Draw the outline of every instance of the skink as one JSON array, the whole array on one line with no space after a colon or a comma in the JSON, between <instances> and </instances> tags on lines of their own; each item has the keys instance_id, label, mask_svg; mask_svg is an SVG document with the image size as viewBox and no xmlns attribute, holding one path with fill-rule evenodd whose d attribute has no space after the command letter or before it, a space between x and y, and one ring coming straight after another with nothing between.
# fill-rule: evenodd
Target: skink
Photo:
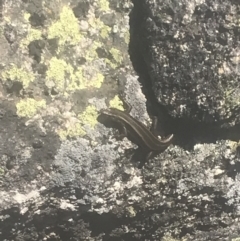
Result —
<instances>
[{"instance_id":1,"label":"skink","mask_svg":"<svg viewBox=\"0 0 240 241\"><path fill-rule=\"evenodd\" d=\"M125 105L127 105L127 110L123 111L120 110L115 108L103 109L99 112L102 114L110 118L121 125L122 129L123 133L122 131L121 137L123 137L129 135L135 140L135 142L147 152L146 160L150 158L154 153L158 153L162 151L168 147L172 142L173 138L173 134L169 135L166 139L160 140L156 134L155 135L154 131L156 127L156 118L153 122L152 126L154 130L151 132L145 125L134 118L129 114L131 108L125 101Z\"/></svg>"}]
</instances>

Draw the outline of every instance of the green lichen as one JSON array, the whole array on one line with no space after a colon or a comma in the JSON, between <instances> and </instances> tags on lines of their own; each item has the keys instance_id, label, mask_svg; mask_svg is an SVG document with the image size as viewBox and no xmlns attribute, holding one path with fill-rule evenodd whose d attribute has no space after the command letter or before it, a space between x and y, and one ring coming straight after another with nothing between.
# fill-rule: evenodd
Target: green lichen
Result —
<instances>
[{"instance_id":1,"label":"green lichen","mask_svg":"<svg viewBox=\"0 0 240 241\"><path fill-rule=\"evenodd\" d=\"M67 78L71 78L73 75L73 67L65 62L65 61L61 59L56 59L58 58L54 57L49 61L49 67L46 73L46 84L49 88L54 87L59 91L62 92L66 89L67 85Z\"/></svg>"},{"instance_id":2,"label":"green lichen","mask_svg":"<svg viewBox=\"0 0 240 241\"><path fill-rule=\"evenodd\" d=\"M119 50L115 48L111 48L109 52L110 52L113 58L116 62L116 63L121 64L123 59L122 54Z\"/></svg>"},{"instance_id":3,"label":"green lichen","mask_svg":"<svg viewBox=\"0 0 240 241\"><path fill-rule=\"evenodd\" d=\"M28 87L30 83L34 81L34 75L32 73L28 72L22 68L18 68L17 66L13 65L11 67L4 71L3 71L1 75L2 75L3 82L4 82L10 79L12 81L17 81L22 83L24 89Z\"/></svg>"},{"instance_id":4,"label":"green lichen","mask_svg":"<svg viewBox=\"0 0 240 241\"><path fill-rule=\"evenodd\" d=\"M100 36L104 39L105 39L109 37L109 32L110 34L111 28L109 26L105 25L101 27L103 28L100 29Z\"/></svg>"},{"instance_id":5,"label":"green lichen","mask_svg":"<svg viewBox=\"0 0 240 241\"><path fill-rule=\"evenodd\" d=\"M124 39L126 44L128 45L130 41L130 33L131 32L127 31L124 33Z\"/></svg>"},{"instance_id":6,"label":"green lichen","mask_svg":"<svg viewBox=\"0 0 240 241\"><path fill-rule=\"evenodd\" d=\"M93 106L88 106L83 113L79 114L78 117L78 122L71 125L71 124L64 130L62 129L58 131L58 136L59 134L60 138L64 140L65 139L68 137L77 137L77 136L81 137L85 135L86 135L86 133L83 127L84 125L88 125L92 128L94 128L97 123L97 119L98 113L95 107Z\"/></svg>"},{"instance_id":7,"label":"green lichen","mask_svg":"<svg viewBox=\"0 0 240 241\"><path fill-rule=\"evenodd\" d=\"M4 169L0 168L0 176L3 176L5 172Z\"/></svg>"},{"instance_id":8,"label":"green lichen","mask_svg":"<svg viewBox=\"0 0 240 241\"><path fill-rule=\"evenodd\" d=\"M34 29L31 28L26 37L26 38L23 39L20 44L20 47L28 46L30 42L35 41L33 40L38 40L42 38L42 32L40 30Z\"/></svg>"},{"instance_id":9,"label":"green lichen","mask_svg":"<svg viewBox=\"0 0 240 241\"><path fill-rule=\"evenodd\" d=\"M34 116L37 112L38 111L43 108L46 108L46 101L44 100L38 101L31 98L27 98L22 100L16 104L17 111L17 115L21 117L26 117L30 118Z\"/></svg>"},{"instance_id":10,"label":"green lichen","mask_svg":"<svg viewBox=\"0 0 240 241\"><path fill-rule=\"evenodd\" d=\"M91 28L95 33L98 29L98 31L101 37L105 39L109 37L109 34L111 30L111 28L103 23L99 18L91 17L93 18L90 18L88 22L91 27L90 31L91 33Z\"/></svg>"},{"instance_id":11,"label":"green lichen","mask_svg":"<svg viewBox=\"0 0 240 241\"><path fill-rule=\"evenodd\" d=\"M133 206L128 206L130 207L126 207L126 211L128 212L128 216L131 217L135 217L136 215L136 211Z\"/></svg>"},{"instance_id":12,"label":"green lichen","mask_svg":"<svg viewBox=\"0 0 240 241\"><path fill-rule=\"evenodd\" d=\"M70 64L67 64L64 60L53 57L49 62L49 67L46 73L46 85L50 88L54 87L55 88L60 92L66 94L67 92L71 92L77 90L93 87L96 88L100 88L104 80L104 76L100 73L99 72L94 75L91 79L89 79L84 76L84 72L82 68L80 67L79 66L75 72L73 68Z\"/></svg>"},{"instance_id":13,"label":"green lichen","mask_svg":"<svg viewBox=\"0 0 240 241\"><path fill-rule=\"evenodd\" d=\"M77 18L75 17L73 12L69 7L65 6L64 6L61 13L60 14L60 19L51 25L48 30L48 39L57 38L59 39L59 44L63 46L66 42L74 45L78 43L79 43L80 40L82 36L79 31L79 27Z\"/></svg>"},{"instance_id":14,"label":"green lichen","mask_svg":"<svg viewBox=\"0 0 240 241\"><path fill-rule=\"evenodd\" d=\"M173 238L170 234L165 234L163 238L162 237L162 241L184 241L187 239L182 238L184 239L177 239Z\"/></svg>"},{"instance_id":15,"label":"green lichen","mask_svg":"<svg viewBox=\"0 0 240 241\"><path fill-rule=\"evenodd\" d=\"M100 88L104 80L104 76L100 73L97 73L91 80L89 83L89 86L92 87L96 88Z\"/></svg>"},{"instance_id":16,"label":"green lichen","mask_svg":"<svg viewBox=\"0 0 240 241\"><path fill-rule=\"evenodd\" d=\"M113 61L109 60L110 59L105 59L106 64L110 65L111 68L115 69L122 63L123 59L122 54L119 50L115 48L111 48L109 51L113 59Z\"/></svg>"},{"instance_id":17,"label":"green lichen","mask_svg":"<svg viewBox=\"0 0 240 241\"><path fill-rule=\"evenodd\" d=\"M109 5L109 1L105 0L98 0L98 5L100 10L103 11L109 11L110 10Z\"/></svg>"},{"instance_id":18,"label":"green lichen","mask_svg":"<svg viewBox=\"0 0 240 241\"><path fill-rule=\"evenodd\" d=\"M86 133L82 127L83 126L79 123L75 123L74 125L67 128L66 130L62 130L62 129L58 131L58 134L62 140L68 139L66 138L69 137L71 138L74 137L79 137L77 136L81 137L85 135Z\"/></svg>"},{"instance_id":19,"label":"green lichen","mask_svg":"<svg viewBox=\"0 0 240 241\"><path fill-rule=\"evenodd\" d=\"M23 18L27 21L29 21L29 19L31 15L32 14L28 13L25 12L23 16Z\"/></svg>"},{"instance_id":20,"label":"green lichen","mask_svg":"<svg viewBox=\"0 0 240 241\"><path fill-rule=\"evenodd\" d=\"M234 107L236 106L237 108L240 104L240 98L239 94L237 87L236 89L232 88L226 88L224 92L224 96L225 102L226 105L233 108Z\"/></svg>"},{"instance_id":21,"label":"green lichen","mask_svg":"<svg viewBox=\"0 0 240 241\"><path fill-rule=\"evenodd\" d=\"M77 90L84 89L86 88L85 82L87 81L84 78L83 73L83 69L80 67L79 66L72 76L71 80L67 87L67 91L71 91L70 92Z\"/></svg>"},{"instance_id":22,"label":"green lichen","mask_svg":"<svg viewBox=\"0 0 240 241\"><path fill-rule=\"evenodd\" d=\"M232 241L240 241L240 237L236 238L230 240Z\"/></svg>"},{"instance_id":23,"label":"green lichen","mask_svg":"<svg viewBox=\"0 0 240 241\"><path fill-rule=\"evenodd\" d=\"M95 107L93 106L88 106L84 112L78 115L78 118L82 124L87 125L88 125L92 128L94 128L97 123L98 112L97 111Z\"/></svg>"},{"instance_id":24,"label":"green lichen","mask_svg":"<svg viewBox=\"0 0 240 241\"><path fill-rule=\"evenodd\" d=\"M122 101L121 101L117 95L113 98L113 99L109 101L109 103L110 107L119 109L123 111L124 110Z\"/></svg>"},{"instance_id":25,"label":"green lichen","mask_svg":"<svg viewBox=\"0 0 240 241\"><path fill-rule=\"evenodd\" d=\"M89 62L90 62L98 58L98 55L96 51L97 48L101 47L101 43L97 42L94 42L86 52L85 51L84 58Z\"/></svg>"}]
</instances>

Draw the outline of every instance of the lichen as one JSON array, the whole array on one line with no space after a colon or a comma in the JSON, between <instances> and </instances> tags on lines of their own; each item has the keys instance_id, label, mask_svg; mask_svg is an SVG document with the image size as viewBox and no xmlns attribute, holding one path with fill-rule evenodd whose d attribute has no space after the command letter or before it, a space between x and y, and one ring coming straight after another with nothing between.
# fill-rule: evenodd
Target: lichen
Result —
<instances>
[{"instance_id":1,"label":"lichen","mask_svg":"<svg viewBox=\"0 0 240 241\"><path fill-rule=\"evenodd\" d=\"M63 92L66 88L67 80L67 74L70 76L68 76L70 79L73 74L73 67L65 62L63 59L58 59L55 57L53 57L49 62L49 67L46 73L46 84L49 88L54 87L59 91Z\"/></svg>"},{"instance_id":2,"label":"lichen","mask_svg":"<svg viewBox=\"0 0 240 241\"><path fill-rule=\"evenodd\" d=\"M121 52L117 49L115 48L111 48L109 52L110 52L113 58L116 62L116 63L121 64L123 59Z\"/></svg>"},{"instance_id":3,"label":"lichen","mask_svg":"<svg viewBox=\"0 0 240 241\"><path fill-rule=\"evenodd\" d=\"M69 126L68 128L64 130L62 129L58 131L58 134L62 140L64 140L68 138L66 137L70 137L70 138L79 136L80 137L84 136L86 133L82 127L83 126L79 123L75 123L73 126Z\"/></svg>"},{"instance_id":4,"label":"lichen","mask_svg":"<svg viewBox=\"0 0 240 241\"><path fill-rule=\"evenodd\" d=\"M130 207L126 207L126 211L128 212L128 216L132 218L136 216L136 211L133 206L128 206Z\"/></svg>"},{"instance_id":5,"label":"lichen","mask_svg":"<svg viewBox=\"0 0 240 241\"><path fill-rule=\"evenodd\" d=\"M29 45L29 43L35 40L38 40L42 38L42 32L39 30L31 28L26 37L26 38L23 39L20 44L20 47L23 47Z\"/></svg>"},{"instance_id":6,"label":"lichen","mask_svg":"<svg viewBox=\"0 0 240 241\"><path fill-rule=\"evenodd\" d=\"M93 18L90 18L88 22L90 27L92 27L89 30L90 33L99 33L102 38L105 39L109 37L109 34L111 30L111 28L103 23L99 18L91 17Z\"/></svg>"},{"instance_id":7,"label":"lichen","mask_svg":"<svg viewBox=\"0 0 240 241\"><path fill-rule=\"evenodd\" d=\"M126 31L124 35L124 39L126 44L128 45L130 41L130 35L129 31Z\"/></svg>"},{"instance_id":8,"label":"lichen","mask_svg":"<svg viewBox=\"0 0 240 241\"><path fill-rule=\"evenodd\" d=\"M23 18L27 21L29 21L29 19L31 15L31 14L26 12L23 14Z\"/></svg>"},{"instance_id":9,"label":"lichen","mask_svg":"<svg viewBox=\"0 0 240 241\"><path fill-rule=\"evenodd\" d=\"M240 241L240 237L236 238L230 240L232 241Z\"/></svg>"},{"instance_id":10,"label":"lichen","mask_svg":"<svg viewBox=\"0 0 240 241\"><path fill-rule=\"evenodd\" d=\"M48 39L57 38L59 39L59 45L63 45L67 42L71 44L78 44L82 36L79 31L79 27L77 18L75 17L73 12L69 7L65 6L64 6L61 11L59 20L54 23L49 27L48 32Z\"/></svg>"},{"instance_id":11,"label":"lichen","mask_svg":"<svg viewBox=\"0 0 240 241\"><path fill-rule=\"evenodd\" d=\"M88 106L83 113L80 114L79 113L78 118L82 124L87 125L88 125L92 128L94 128L97 123L97 119L98 113L95 107L93 106Z\"/></svg>"},{"instance_id":12,"label":"lichen","mask_svg":"<svg viewBox=\"0 0 240 241\"><path fill-rule=\"evenodd\" d=\"M60 92L65 93L70 92L91 87L98 88L100 88L104 80L104 76L99 72L93 75L92 79L88 79L84 76L84 72L82 68L83 67L78 67L76 71L74 71L73 67L69 64L64 61L64 60L53 57L49 62L49 67L46 73L46 84L48 88L50 88L54 87Z\"/></svg>"},{"instance_id":13,"label":"lichen","mask_svg":"<svg viewBox=\"0 0 240 241\"><path fill-rule=\"evenodd\" d=\"M105 0L98 0L99 9L102 11L106 11L105 12L110 10L109 5L109 1Z\"/></svg>"},{"instance_id":14,"label":"lichen","mask_svg":"<svg viewBox=\"0 0 240 241\"><path fill-rule=\"evenodd\" d=\"M99 42L95 42L91 44L91 45L84 55L84 56L88 62L90 62L98 58L98 53L97 55L96 49L100 47L102 45Z\"/></svg>"},{"instance_id":15,"label":"lichen","mask_svg":"<svg viewBox=\"0 0 240 241\"><path fill-rule=\"evenodd\" d=\"M124 110L122 101L121 101L117 95L113 98L113 99L109 101L109 103L110 107L115 108L122 110Z\"/></svg>"},{"instance_id":16,"label":"lichen","mask_svg":"<svg viewBox=\"0 0 240 241\"><path fill-rule=\"evenodd\" d=\"M1 75L2 75L3 82L7 81L9 78L12 81L17 81L22 83L23 87L23 88L27 88L29 86L30 82L33 82L35 77L34 76L33 74L28 71L28 72L21 67L21 68L16 67L18 66L12 65L11 67L3 71Z\"/></svg>"},{"instance_id":17,"label":"lichen","mask_svg":"<svg viewBox=\"0 0 240 241\"><path fill-rule=\"evenodd\" d=\"M37 112L39 110L43 108L46 108L46 102L47 101L43 100L38 101L31 98L27 98L22 100L16 104L17 111L17 115L21 117L26 117L30 118L34 116Z\"/></svg>"},{"instance_id":18,"label":"lichen","mask_svg":"<svg viewBox=\"0 0 240 241\"><path fill-rule=\"evenodd\" d=\"M97 123L97 118L98 114L96 108L93 106L88 106L85 110L85 111L78 115L78 116L77 120L76 120L71 123L71 122L72 121L68 122L66 129L60 129L58 132L58 134L62 140L66 139L68 137L77 137L77 136L81 137L85 135L86 133L86 131L84 129L84 125L88 125L92 128L94 128Z\"/></svg>"},{"instance_id":19,"label":"lichen","mask_svg":"<svg viewBox=\"0 0 240 241\"><path fill-rule=\"evenodd\" d=\"M111 48L109 51L109 52L111 55L113 59L114 60L106 59L105 60L106 64L110 65L111 68L115 69L122 63L123 59L121 52L117 49L115 48Z\"/></svg>"},{"instance_id":20,"label":"lichen","mask_svg":"<svg viewBox=\"0 0 240 241\"><path fill-rule=\"evenodd\" d=\"M97 73L91 80L89 83L89 86L96 88L100 88L104 80L104 76L100 73Z\"/></svg>"}]
</instances>

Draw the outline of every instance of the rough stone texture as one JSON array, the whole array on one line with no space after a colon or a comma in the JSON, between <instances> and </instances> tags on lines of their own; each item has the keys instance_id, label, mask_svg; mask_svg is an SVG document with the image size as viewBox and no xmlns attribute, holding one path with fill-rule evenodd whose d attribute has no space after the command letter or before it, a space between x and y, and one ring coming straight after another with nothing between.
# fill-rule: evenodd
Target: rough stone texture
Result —
<instances>
[{"instance_id":1,"label":"rough stone texture","mask_svg":"<svg viewBox=\"0 0 240 241\"><path fill-rule=\"evenodd\" d=\"M132 35L132 56L133 62L140 61L136 59L142 59L141 63L134 64L140 73L143 68L148 73L148 77L147 81L158 103L164 106L172 117L183 118L228 127L240 124L240 119L239 115L240 109L240 84L239 86L240 74L239 58L240 54L240 43L239 41L240 29L239 23L240 9L239 1L227 0L229 1L215 0L182 0L178 1L166 0L148 0L140 1L134 0L135 5L132 15L131 27Z\"/></svg>"},{"instance_id":2,"label":"rough stone texture","mask_svg":"<svg viewBox=\"0 0 240 241\"><path fill-rule=\"evenodd\" d=\"M175 124L182 126L179 119L173 120L167 116L167 111L162 109L157 113L163 115L160 124L163 128L164 135L174 132L176 140L167 150L145 164L142 169L137 168L141 156L136 155L136 145L126 138L120 141L115 139L115 130L96 121L94 111L85 112L89 106L96 110L107 107L116 94L123 92L133 107L131 114L146 124L150 125L146 107L146 98L142 93L138 78L133 72L128 55L128 15L132 6L129 1L110 0L50 1L7 0L1 7L0 38L0 217L0 240L8 241L13 240L22 241L45 240L57 241L74 240L125 241L144 240L164 241L189 240L226 240L237 241L240 237L239 215L240 211L240 152L239 143L221 138L211 137L212 128L202 130L200 125L186 126L190 129L191 135L175 131ZM145 10L156 11L157 7L146 0L143 8L136 1L131 15L132 41L135 35L144 25ZM130 52L137 49L140 56L145 52L146 61L153 52L141 47L140 43L154 38L155 34L145 29L135 43L131 42ZM138 71L150 74L153 81L154 72L149 71L149 66L140 62L145 59L141 56L134 65ZM192 10L198 3L188 5L186 12L186 21L193 15ZM156 92L167 91L165 87L153 83ZM188 111L189 118L196 119L195 115ZM172 9L178 8L180 2L176 2ZM171 55L171 51L166 50L166 56ZM186 99L187 106L192 102ZM238 2L232 2L233 7Z\"/></svg>"}]
</instances>

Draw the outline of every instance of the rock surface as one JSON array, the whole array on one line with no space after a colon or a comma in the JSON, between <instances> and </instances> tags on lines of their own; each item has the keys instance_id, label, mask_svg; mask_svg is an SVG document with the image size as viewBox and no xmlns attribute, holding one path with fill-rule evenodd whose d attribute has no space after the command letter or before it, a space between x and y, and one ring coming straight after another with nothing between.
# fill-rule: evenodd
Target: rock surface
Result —
<instances>
[{"instance_id":1,"label":"rock surface","mask_svg":"<svg viewBox=\"0 0 240 241\"><path fill-rule=\"evenodd\" d=\"M239 13L239 4L235 1L178 1L144 1L90 0L70 1L66 0L45 2L37 0L8 0L1 5L0 40L0 196L0 240L8 241L59 240L127 240L161 240L165 241L188 240L238 240L240 231L240 157L239 134L232 136L238 129L238 102L226 102L226 96L220 94L224 84L231 90L230 99L237 95L237 72L229 68L230 61L227 56L238 47L236 40L239 29L235 14ZM98 121L98 111L109 106L123 108L117 96L123 92L132 107L131 115L149 126L148 110L156 110L160 118L160 135L175 134L175 142L166 150L146 163L141 170L138 166L141 156L137 155L136 145L127 139L116 140L114 128L109 128ZM130 9L130 52L134 67L139 73L146 99L128 56L129 32L129 15ZM229 27L228 31L220 34L216 27L225 26L227 22ZM232 70L227 73L219 73L219 69L227 67ZM203 81L207 72L214 81ZM232 128L223 131L223 125ZM212 53L205 51L210 45ZM199 101L202 93L206 99ZM229 118L225 117L228 109ZM212 88L213 83L219 84Z\"/></svg>"},{"instance_id":2,"label":"rock surface","mask_svg":"<svg viewBox=\"0 0 240 241\"><path fill-rule=\"evenodd\" d=\"M240 124L240 119L239 115L240 109L240 87L239 83L240 77L239 55L240 57L239 36L240 32L239 21L240 10L238 1L224 1L216 0L210 1L196 0L198 1L186 0L175 1L167 0L155 0L138 1L136 0L132 15L132 45L134 45L132 53L133 62L137 58L142 59L142 63L137 65L140 72L142 67L138 66L144 65L149 78L148 80L157 102L164 106L172 117L185 118L197 121L228 127Z\"/></svg>"}]
</instances>

